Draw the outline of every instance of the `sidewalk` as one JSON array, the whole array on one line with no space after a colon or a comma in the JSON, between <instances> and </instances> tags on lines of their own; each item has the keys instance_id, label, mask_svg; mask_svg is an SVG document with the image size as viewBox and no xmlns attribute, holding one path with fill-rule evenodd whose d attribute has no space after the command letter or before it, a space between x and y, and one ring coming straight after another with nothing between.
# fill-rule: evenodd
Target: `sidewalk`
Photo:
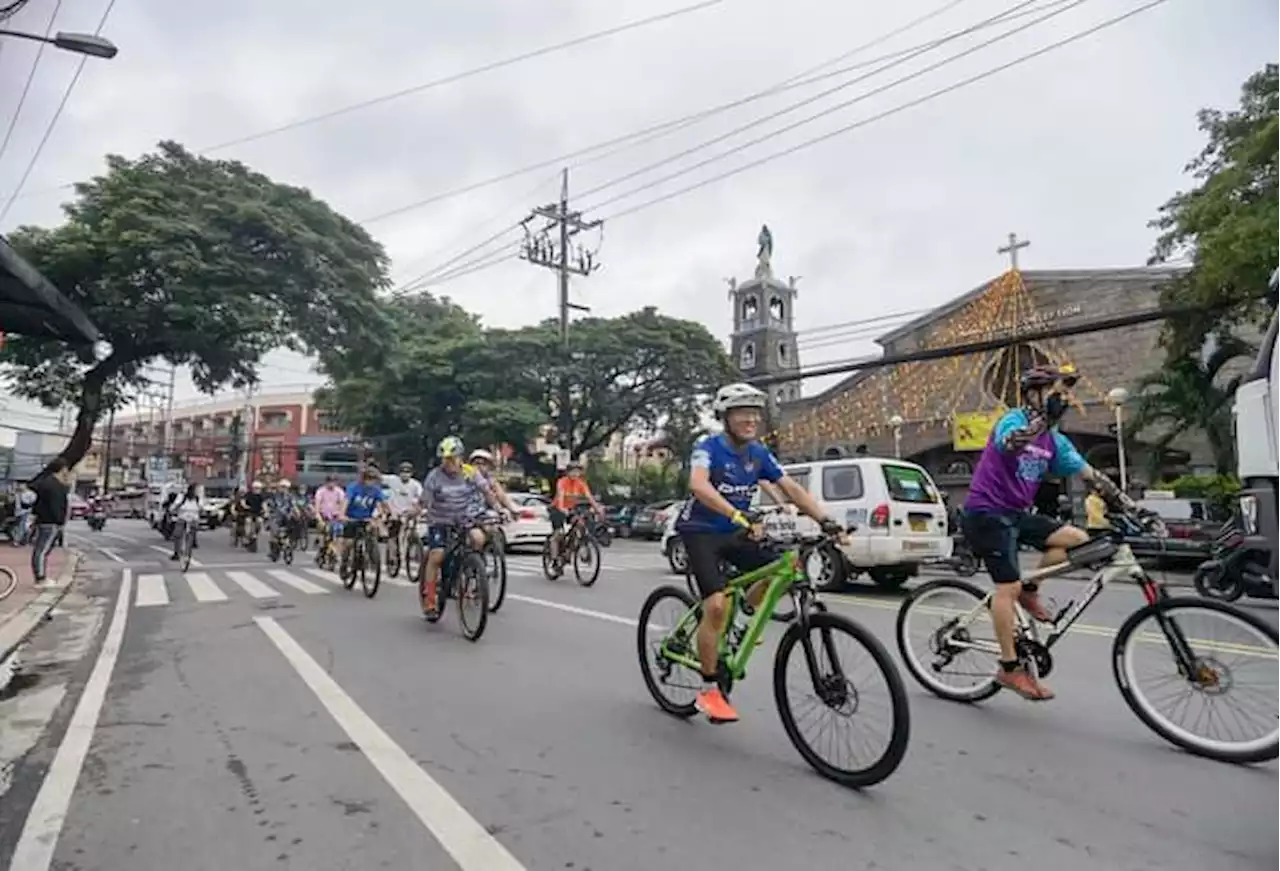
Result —
<instances>
[{"instance_id":1,"label":"sidewalk","mask_svg":"<svg viewBox=\"0 0 1280 871\"><path fill-rule=\"evenodd\" d=\"M0 672L5 671L5 662L58 603L68 590L81 556L79 552L60 548L53 549L48 559L48 578L55 583L39 588L35 586L30 564L31 547L0 546L0 565L15 571L18 578L18 586L10 596L0 601Z\"/></svg>"}]
</instances>

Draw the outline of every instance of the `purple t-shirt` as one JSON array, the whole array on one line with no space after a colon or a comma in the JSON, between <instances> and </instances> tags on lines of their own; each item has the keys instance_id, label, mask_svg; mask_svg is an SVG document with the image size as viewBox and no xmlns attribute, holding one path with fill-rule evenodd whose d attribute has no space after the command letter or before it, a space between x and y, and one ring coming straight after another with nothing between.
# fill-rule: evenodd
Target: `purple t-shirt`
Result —
<instances>
[{"instance_id":1,"label":"purple t-shirt","mask_svg":"<svg viewBox=\"0 0 1280 871\"><path fill-rule=\"evenodd\" d=\"M1009 450L1005 446L1012 432L1029 426L1029 417L1022 408L1007 411L994 427L973 474L965 510L982 512L1025 511L1031 508L1042 481L1049 475L1068 477L1078 474L1088 465L1069 439L1055 429L1046 430L1020 451Z\"/></svg>"}]
</instances>

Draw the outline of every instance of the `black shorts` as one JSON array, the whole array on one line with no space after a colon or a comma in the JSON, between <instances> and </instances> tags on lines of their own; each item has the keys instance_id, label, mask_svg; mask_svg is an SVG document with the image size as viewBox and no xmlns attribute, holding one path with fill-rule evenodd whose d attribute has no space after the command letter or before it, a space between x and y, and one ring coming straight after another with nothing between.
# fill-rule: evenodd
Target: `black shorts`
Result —
<instances>
[{"instance_id":1,"label":"black shorts","mask_svg":"<svg viewBox=\"0 0 1280 871\"><path fill-rule=\"evenodd\" d=\"M371 522L371 519L359 520L353 520L349 519L343 525L342 534L342 538L346 539L353 540L361 536Z\"/></svg>"},{"instance_id":2,"label":"black shorts","mask_svg":"<svg viewBox=\"0 0 1280 871\"><path fill-rule=\"evenodd\" d=\"M686 549L689 571L694 578L703 600L726 587L726 578L721 569L721 561L727 562L743 573L755 570L775 561L778 557L777 553L761 543L744 538L736 533L681 533L680 537Z\"/></svg>"},{"instance_id":3,"label":"black shorts","mask_svg":"<svg viewBox=\"0 0 1280 871\"><path fill-rule=\"evenodd\" d=\"M563 529L566 523L567 515L558 508L551 505L548 509L548 516L552 526L553 531L559 531Z\"/></svg>"},{"instance_id":4,"label":"black shorts","mask_svg":"<svg viewBox=\"0 0 1280 871\"><path fill-rule=\"evenodd\" d=\"M997 512L965 511L962 518L961 529L975 556L982 559L994 583L1014 583L1020 581L1019 544L1026 544L1041 552L1047 549L1047 539L1063 526L1060 521L1047 515L1018 511Z\"/></svg>"}]
</instances>

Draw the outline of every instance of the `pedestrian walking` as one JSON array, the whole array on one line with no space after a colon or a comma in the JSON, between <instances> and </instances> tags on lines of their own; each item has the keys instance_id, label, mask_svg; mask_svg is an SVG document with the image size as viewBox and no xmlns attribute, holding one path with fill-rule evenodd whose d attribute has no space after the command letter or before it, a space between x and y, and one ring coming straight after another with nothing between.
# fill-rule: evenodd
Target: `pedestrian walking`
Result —
<instances>
[{"instance_id":1,"label":"pedestrian walking","mask_svg":"<svg viewBox=\"0 0 1280 871\"><path fill-rule=\"evenodd\" d=\"M36 584L47 584L46 571L48 556L62 532L68 512L70 470L65 461L56 457L43 476L34 481L31 486L36 498L32 510L35 526L32 556L32 569Z\"/></svg>"}]
</instances>

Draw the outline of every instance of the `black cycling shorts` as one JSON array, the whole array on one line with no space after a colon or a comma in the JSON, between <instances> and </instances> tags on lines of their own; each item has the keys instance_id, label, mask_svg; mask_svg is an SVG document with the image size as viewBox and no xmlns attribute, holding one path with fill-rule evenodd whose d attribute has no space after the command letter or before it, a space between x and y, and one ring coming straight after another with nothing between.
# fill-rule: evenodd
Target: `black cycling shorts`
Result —
<instances>
[{"instance_id":1,"label":"black cycling shorts","mask_svg":"<svg viewBox=\"0 0 1280 871\"><path fill-rule=\"evenodd\" d=\"M342 533L342 538L346 539L353 540L359 537L365 532L366 528L372 521L371 519L355 520L349 519L343 524Z\"/></svg>"},{"instance_id":2,"label":"black cycling shorts","mask_svg":"<svg viewBox=\"0 0 1280 871\"><path fill-rule=\"evenodd\" d=\"M687 554L689 571L694 578L703 600L726 587L726 578L721 569L721 561L731 564L740 572L745 573L762 567L776 560L778 555L761 543L745 538L738 533L680 533Z\"/></svg>"},{"instance_id":3,"label":"black cycling shorts","mask_svg":"<svg viewBox=\"0 0 1280 871\"><path fill-rule=\"evenodd\" d=\"M1040 551L1047 550L1047 541L1063 524L1051 516L1021 511L991 512L979 511L964 511L960 529L976 556L982 559L992 580L998 584L1019 582L1021 578L1019 559L1019 544L1024 543Z\"/></svg>"},{"instance_id":4,"label":"black cycling shorts","mask_svg":"<svg viewBox=\"0 0 1280 871\"><path fill-rule=\"evenodd\" d=\"M566 523L567 515L558 508L551 505L548 509L548 515L553 531L559 531L563 529Z\"/></svg>"}]
</instances>

